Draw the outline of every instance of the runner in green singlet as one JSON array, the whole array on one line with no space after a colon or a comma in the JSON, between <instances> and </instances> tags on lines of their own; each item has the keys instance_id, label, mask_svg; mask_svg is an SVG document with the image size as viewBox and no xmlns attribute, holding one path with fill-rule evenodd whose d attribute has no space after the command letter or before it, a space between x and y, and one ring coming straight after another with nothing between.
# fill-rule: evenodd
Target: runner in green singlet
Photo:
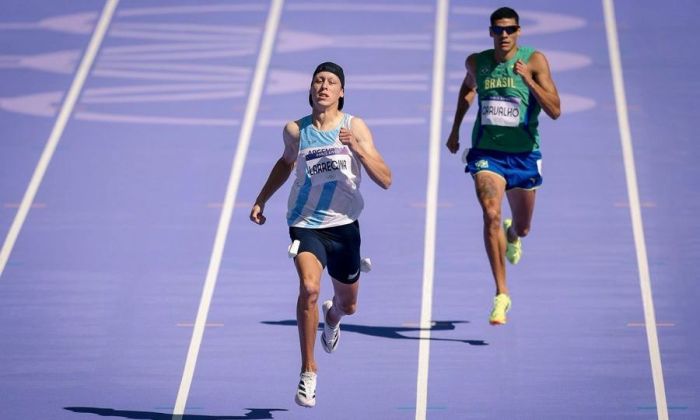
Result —
<instances>
[{"instance_id":1,"label":"runner in green singlet","mask_svg":"<svg viewBox=\"0 0 700 420\"><path fill-rule=\"evenodd\" d=\"M505 258L514 265L519 261L522 253L521 238L529 233L534 210L536 190L542 183L540 141L538 130L538 117L541 110L553 119L559 118L561 112L559 95L552 79L547 59L541 52L516 44L520 34L519 17L516 11L505 6L492 12L490 32L495 48L470 55L466 61L467 72L460 89L453 125L446 146L452 154L460 150L459 130L465 114L478 96L478 112L472 133L471 148L466 150L466 169L473 177L478 200L483 212L483 232L486 251L496 286L496 294L489 320L492 325L505 324L511 301L506 281ZM513 218L502 220L501 210L504 194L507 198Z\"/></svg>"}]
</instances>

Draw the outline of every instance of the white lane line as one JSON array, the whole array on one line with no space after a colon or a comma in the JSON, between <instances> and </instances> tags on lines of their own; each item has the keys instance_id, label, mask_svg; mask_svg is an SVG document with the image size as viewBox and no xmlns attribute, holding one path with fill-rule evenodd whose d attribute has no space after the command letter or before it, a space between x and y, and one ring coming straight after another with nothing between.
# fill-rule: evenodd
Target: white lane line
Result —
<instances>
[{"instance_id":1,"label":"white lane line","mask_svg":"<svg viewBox=\"0 0 700 420\"><path fill-rule=\"evenodd\" d=\"M424 420L426 416L428 393L428 379L430 344L430 332L432 317L433 284L434 268L436 227L440 159L441 133L444 91L445 62L449 0L437 0L437 6L435 22L432 95L429 158L426 205L426 221L424 245L424 256L420 332L416 397L416 420Z\"/></svg>"},{"instance_id":2,"label":"white lane line","mask_svg":"<svg viewBox=\"0 0 700 420\"><path fill-rule=\"evenodd\" d=\"M268 69L273 47L277 32L283 4L283 0L272 0L261 45L244 117L234 158L209 265L184 369L174 408L172 420L181 420L184 414L204 331L211 302L219 271L224 248L245 161Z\"/></svg>"},{"instance_id":3,"label":"white lane line","mask_svg":"<svg viewBox=\"0 0 700 420\"><path fill-rule=\"evenodd\" d=\"M118 4L118 0L107 0L69 90L64 100L55 123L24 195L12 224L8 232L0 252L0 278L2 276L10 255L40 186L61 137L77 103L88 75L93 65L113 16L115 10Z\"/></svg>"},{"instance_id":4,"label":"white lane line","mask_svg":"<svg viewBox=\"0 0 700 420\"><path fill-rule=\"evenodd\" d=\"M655 393L657 413L658 419L668 420L668 412L662 366L659 347L650 277L638 189L631 134L629 124L623 74L622 69L613 0L603 0L603 5L616 104L620 136L622 147L629 202L636 251L648 346Z\"/></svg>"}]
</instances>

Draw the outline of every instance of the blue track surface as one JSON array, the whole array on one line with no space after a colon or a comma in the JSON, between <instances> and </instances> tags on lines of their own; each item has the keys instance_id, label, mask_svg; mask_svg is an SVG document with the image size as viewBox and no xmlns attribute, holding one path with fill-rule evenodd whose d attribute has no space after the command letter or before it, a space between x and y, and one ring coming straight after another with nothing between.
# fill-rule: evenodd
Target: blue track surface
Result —
<instances>
[{"instance_id":1,"label":"blue track surface","mask_svg":"<svg viewBox=\"0 0 700 420\"><path fill-rule=\"evenodd\" d=\"M421 416L416 401L423 280L436 4L432 1L326 2L287 0L284 5L244 166L186 406L186 419L413 419ZM270 4L262 1L122 0L7 260L0 272L0 419L171 419L182 378L250 92ZM630 207L602 2L514 1L524 31L520 41L546 53L562 98L563 117L555 122L541 116L544 182L521 264L507 267L513 303L507 326L493 328L486 322L494 288L481 237L482 223L472 184L459 159L444 147L468 53L489 48L488 16L500 1L450 2L440 161L426 419L658 418ZM631 135L667 405L670 418L700 418L700 365L696 359L700 331L691 324L700 292L696 259L700 252L695 216L700 210L697 139L692 130L698 81L687 75L700 61L688 48L700 6L691 0L660 3L616 0L615 7ZM298 285L294 268L286 253L288 238L285 217L288 184L266 206L267 224L260 228L248 221L249 208L282 149L281 131L285 122L308 114L307 93L312 68L326 59L342 64L346 74L346 111L364 118L394 175L392 189L383 191L366 178L362 190L367 204L361 220L364 254L371 257L375 268L362 279L358 314L343 319L341 348L330 357L317 346L319 368L318 401L315 409L302 409L292 402L300 368L295 308ZM0 242L7 237L104 5L97 1L4 0L0 30ZM467 144L474 113L471 109L462 128L462 145ZM322 300L331 295L330 279L323 278Z\"/></svg>"}]
</instances>

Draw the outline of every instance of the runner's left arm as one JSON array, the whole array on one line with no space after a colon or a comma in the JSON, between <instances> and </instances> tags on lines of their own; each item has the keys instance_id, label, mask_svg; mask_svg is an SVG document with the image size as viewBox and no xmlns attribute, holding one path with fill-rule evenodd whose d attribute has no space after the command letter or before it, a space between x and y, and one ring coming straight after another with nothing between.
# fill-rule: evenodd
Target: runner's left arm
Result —
<instances>
[{"instance_id":1,"label":"runner's left arm","mask_svg":"<svg viewBox=\"0 0 700 420\"><path fill-rule=\"evenodd\" d=\"M514 67L515 73L520 75L525 83L533 94L544 111L550 118L557 119L561 114L560 98L556 87L552 79L550 69L546 57L541 53L537 51L532 54L528 63L518 60Z\"/></svg>"},{"instance_id":2,"label":"runner's left arm","mask_svg":"<svg viewBox=\"0 0 700 420\"><path fill-rule=\"evenodd\" d=\"M351 150L358 158L367 172L369 176L376 184L385 189L388 189L392 181L392 174L390 169L374 145L372 135L366 124L362 119L355 117L352 121L350 130L341 127L339 138L342 143L348 146Z\"/></svg>"}]
</instances>

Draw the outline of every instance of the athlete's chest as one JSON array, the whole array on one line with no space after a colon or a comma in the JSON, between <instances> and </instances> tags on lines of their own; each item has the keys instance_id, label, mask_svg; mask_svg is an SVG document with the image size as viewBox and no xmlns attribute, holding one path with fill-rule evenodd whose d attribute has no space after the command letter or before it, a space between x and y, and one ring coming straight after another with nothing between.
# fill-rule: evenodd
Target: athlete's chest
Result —
<instances>
[{"instance_id":1,"label":"athlete's chest","mask_svg":"<svg viewBox=\"0 0 700 420\"><path fill-rule=\"evenodd\" d=\"M480 64L477 70L477 86L480 94L485 94L494 93L503 94L509 92L521 91L525 87L521 76L515 73L514 68L514 62L509 61L504 63L488 62Z\"/></svg>"},{"instance_id":2,"label":"athlete's chest","mask_svg":"<svg viewBox=\"0 0 700 420\"><path fill-rule=\"evenodd\" d=\"M322 140L317 140L306 139L302 136L298 158L298 163L299 169L303 170L305 177L309 179L312 185L321 185L332 181L353 178L352 163L353 155L348 146L341 143L337 137L328 137Z\"/></svg>"}]
</instances>

